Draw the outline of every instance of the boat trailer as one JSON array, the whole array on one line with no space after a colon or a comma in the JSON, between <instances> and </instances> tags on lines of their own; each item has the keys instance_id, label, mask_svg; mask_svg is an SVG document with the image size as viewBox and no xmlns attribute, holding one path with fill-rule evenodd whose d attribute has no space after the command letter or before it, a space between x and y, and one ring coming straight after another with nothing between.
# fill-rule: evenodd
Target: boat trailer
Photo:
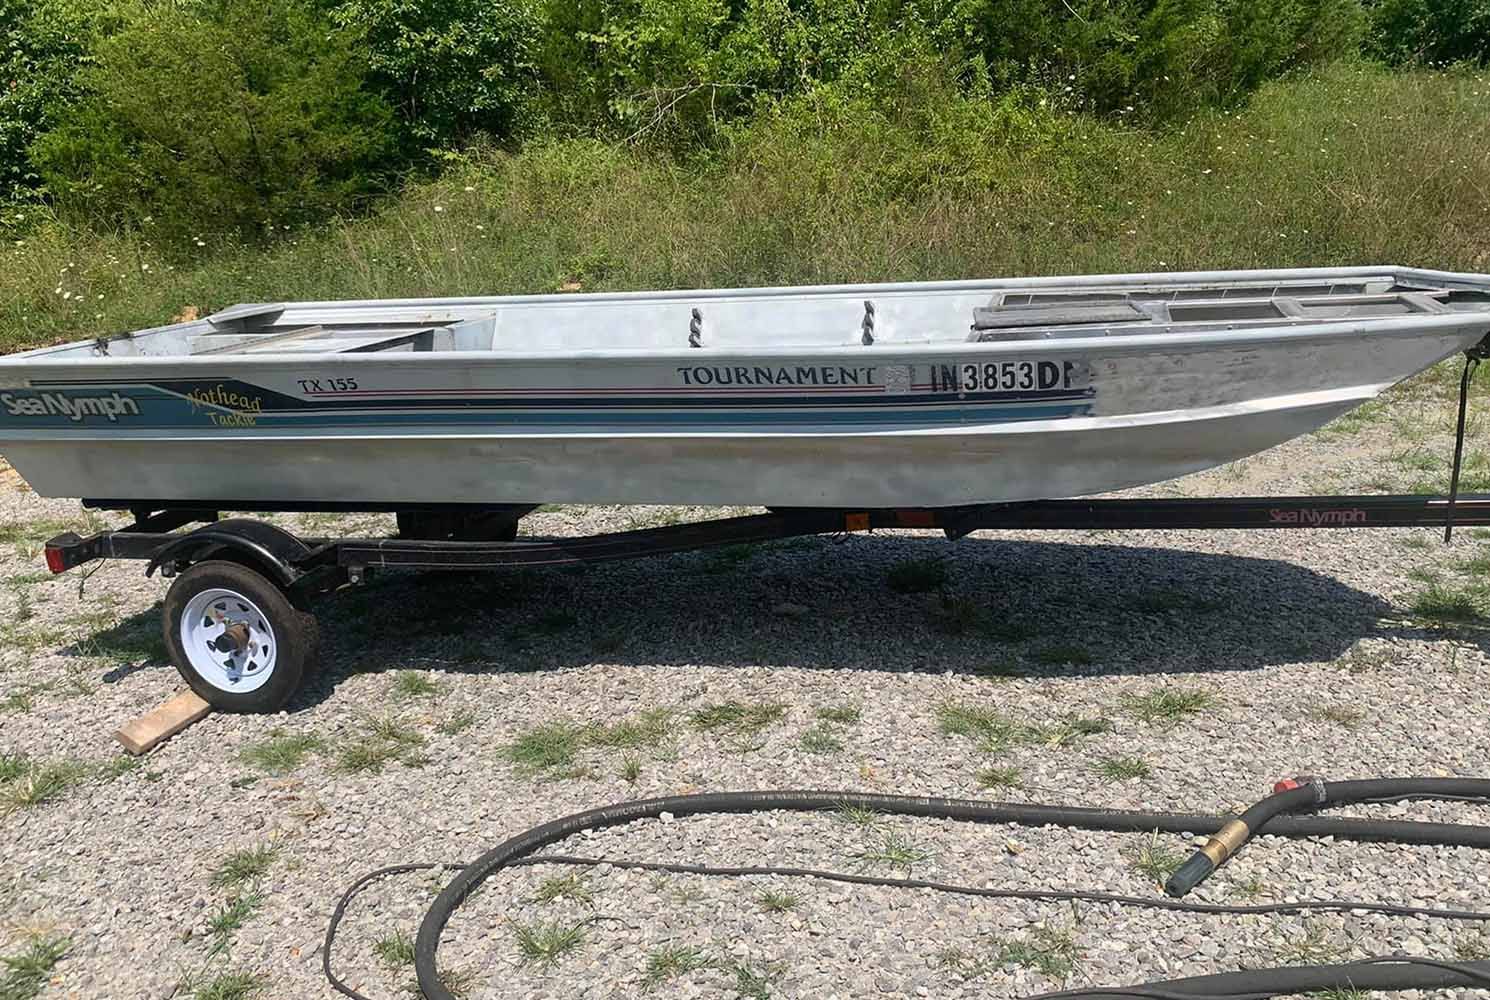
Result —
<instances>
[{"instance_id":1,"label":"boat trailer","mask_svg":"<svg viewBox=\"0 0 1490 1000\"><path fill-rule=\"evenodd\" d=\"M251 512L325 510L327 505L180 505L132 509L134 524L84 537L68 531L53 538L44 546L48 568L55 573L103 559L136 559L173 581L163 606L165 640L173 662L194 690L216 708L233 711L274 711L290 698L315 655L319 630L309 600L385 569L467 571L571 566L800 537L900 529L941 530L951 540L981 530L1269 529L1427 527L1490 526L1490 495L1357 495L1266 497L1048 500L945 508L867 509L778 508L762 513L579 537L516 537L517 522L536 506L466 507L355 507L355 511L396 513L401 533L392 537L303 537L252 516L220 518L218 507ZM118 509L117 503L84 500L89 507Z\"/></svg>"}]
</instances>

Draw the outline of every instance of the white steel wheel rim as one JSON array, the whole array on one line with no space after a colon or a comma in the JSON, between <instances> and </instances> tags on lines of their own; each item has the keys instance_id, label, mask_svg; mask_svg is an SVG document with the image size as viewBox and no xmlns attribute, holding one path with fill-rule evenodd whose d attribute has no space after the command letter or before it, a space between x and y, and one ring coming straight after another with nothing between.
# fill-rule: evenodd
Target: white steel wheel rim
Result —
<instances>
[{"instance_id":1,"label":"white steel wheel rim","mask_svg":"<svg viewBox=\"0 0 1490 1000\"><path fill-rule=\"evenodd\" d=\"M267 683L274 671L278 652L277 638L267 616L254 602L238 592L224 588L210 588L197 593L186 603L179 625L181 645L190 666L196 674L213 687L224 692L241 694L255 691Z\"/></svg>"}]
</instances>

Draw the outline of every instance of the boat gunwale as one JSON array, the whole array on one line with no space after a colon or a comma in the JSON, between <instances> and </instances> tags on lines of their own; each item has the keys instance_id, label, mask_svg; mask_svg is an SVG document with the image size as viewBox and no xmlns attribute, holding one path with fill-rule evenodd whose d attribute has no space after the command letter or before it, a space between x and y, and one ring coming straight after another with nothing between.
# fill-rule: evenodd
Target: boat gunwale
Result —
<instances>
[{"instance_id":1,"label":"boat gunwale","mask_svg":"<svg viewBox=\"0 0 1490 1000\"><path fill-rule=\"evenodd\" d=\"M511 351L489 348L391 353L285 352L222 353L209 356L188 354L64 356L92 344L131 341L210 325L212 316L115 335L80 339L0 356L0 371L33 370L43 367L164 366L243 366L291 367L334 359L337 365L470 364L476 361L523 364L613 360L761 359L852 356L879 357L1090 352L1098 346L1103 354L1146 351L1158 346L1183 348L1296 339L1388 335L1403 328L1432 329L1472 326L1490 319L1490 313L1452 312L1331 320L1292 320L1240 330L1217 323L1218 329L1180 332L1153 331L996 340L882 341L868 346L855 343L701 347L580 348L567 350ZM647 301L709 302L729 299L926 294L1064 288L1080 290L1148 285L1215 285L1219 288L1276 281L1370 279L1414 282L1490 292L1490 274L1440 271L1392 265L1216 271L1187 271L806 286L546 294L483 297L298 301L235 304L214 315L249 306L287 311L460 309L547 305L572 308L577 304L633 303ZM408 322L433 322L426 317L413 316ZM483 318L468 316L441 321L452 322Z\"/></svg>"},{"instance_id":2,"label":"boat gunwale","mask_svg":"<svg viewBox=\"0 0 1490 1000\"><path fill-rule=\"evenodd\" d=\"M561 365L584 361L625 361L669 363L690 367L700 361L754 361L852 358L886 363L934 357L1070 354L1122 355L1149 352L1156 348L1196 350L1307 340L1346 340L1361 337L1484 327L1490 332L1490 313L1457 312L1336 321L1282 323L1252 328L1178 333L1161 332L988 341L880 342L870 346L852 344L749 348L618 348L531 352L470 350L375 353L312 352L199 355L158 355L67 357L50 358L34 355L0 356L0 370L9 374L52 367L69 369L171 367L184 368L302 368L309 363L383 367L442 367L502 364Z\"/></svg>"}]
</instances>

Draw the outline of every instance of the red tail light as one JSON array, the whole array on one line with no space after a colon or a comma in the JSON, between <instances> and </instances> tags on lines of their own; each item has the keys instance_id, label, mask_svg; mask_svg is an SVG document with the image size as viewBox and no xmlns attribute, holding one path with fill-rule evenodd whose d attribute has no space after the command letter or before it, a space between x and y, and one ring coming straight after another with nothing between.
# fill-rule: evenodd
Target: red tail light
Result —
<instances>
[{"instance_id":1,"label":"red tail light","mask_svg":"<svg viewBox=\"0 0 1490 1000\"><path fill-rule=\"evenodd\" d=\"M68 567L65 562L64 554L63 550L59 548L47 547L45 550L45 556L48 569L55 574L59 574L65 571Z\"/></svg>"}]
</instances>

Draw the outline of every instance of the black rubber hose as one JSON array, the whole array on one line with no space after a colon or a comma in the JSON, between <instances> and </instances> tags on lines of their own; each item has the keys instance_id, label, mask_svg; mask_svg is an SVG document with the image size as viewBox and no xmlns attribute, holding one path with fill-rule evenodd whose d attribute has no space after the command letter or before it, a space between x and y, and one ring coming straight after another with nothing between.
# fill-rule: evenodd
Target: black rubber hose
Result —
<instances>
[{"instance_id":1,"label":"black rubber hose","mask_svg":"<svg viewBox=\"0 0 1490 1000\"><path fill-rule=\"evenodd\" d=\"M1346 963L1247 970L1153 982L1134 987L1097 987L1072 989L1041 994L1029 1000L1119 1000L1136 997L1233 1000L1319 993L1332 990L1351 991L1397 990L1490 986L1490 961L1450 963L1408 956L1390 956Z\"/></svg>"},{"instance_id":2,"label":"black rubber hose","mask_svg":"<svg viewBox=\"0 0 1490 1000\"><path fill-rule=\"evenodd\" d=\"M1276 792L1251 806L1235 819L1228 822L1170 876L1165 885L1165 892L1175 898L1183 897L1236 853L1258 831L1283 814L1311 810L1327 805L1352 804L1393 797L1429 798L1436 797L1490 799L1490 780L1466 778L1389 778L1367 780L1327 782L1316 779L1297 779L1295 787Z\"/></svg>"},{"instance_id":3,"label":"black rubber hose","mask_svg":"<svg viewBox=\"0 0 1490 1000\"><path fill-rule=\"evenodd\" d=\"M427 1000L457 1000L441 981L436 960L441 934L456 910L485 879L521 858L585 830L596 830L668 814L679 817L707 814L734 814L773 811L831 811L845 806L898 815L1032 826L1056 825L1103 831L1152 831L1214 834L1230 821L1217 817L993 802L935 797L912 797L855 792L790 790L716 793L632 801L585 811L533 827L498 845L460 871L439 894L422 919L415 939L415 968L419 987ZM1490 848L1490 827L1279 816L1260 821L1263 832L1288 836L1334 836L1365 840ZM1352 789L1355 800L1406 794L1430 797L1436 793L1471 799L1490 798L1490 781L1463 779L1388 779L1379 781L1335 783Z\"/></svg>"}]
</instances>

